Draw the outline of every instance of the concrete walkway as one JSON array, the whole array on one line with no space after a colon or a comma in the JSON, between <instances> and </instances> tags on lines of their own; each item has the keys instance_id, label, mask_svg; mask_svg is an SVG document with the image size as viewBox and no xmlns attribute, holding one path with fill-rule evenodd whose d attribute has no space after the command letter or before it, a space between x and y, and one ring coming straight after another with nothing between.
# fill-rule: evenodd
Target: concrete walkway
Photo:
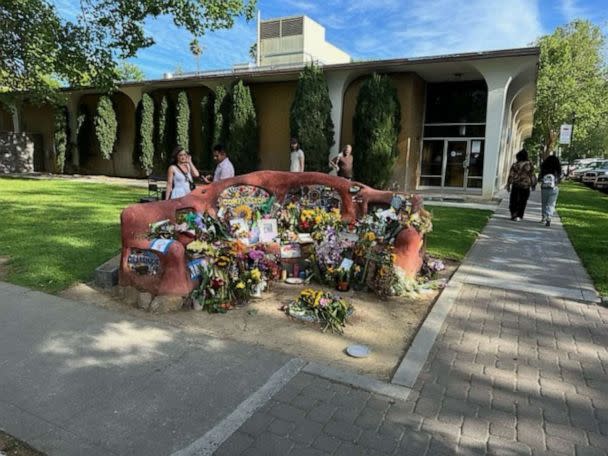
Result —
<instances>
[{"instance_id":1,"label":"concrete walkway","mask_svg":"<svg viewBox=\"0 0 608 456\"><path fill-rule=\"evenodd\" d=\"M263 349L212 338L189 339L178 330L6 284L0 286L0 427L50 455L166 455L181 456L216 455L438 455L469 454L523 455L608 455L608 310L592 303L596 296L558 221L549 229L529 219L518 223L507 220L504 201L436 306L445 310L441 322L425 326L414 343L429 341L430 351L407 369L411 387L384 384L312 364ZM532 201L529 215L540 212ZM547 251L550 260L541 261Z\"/></svg>"}]
</instances>

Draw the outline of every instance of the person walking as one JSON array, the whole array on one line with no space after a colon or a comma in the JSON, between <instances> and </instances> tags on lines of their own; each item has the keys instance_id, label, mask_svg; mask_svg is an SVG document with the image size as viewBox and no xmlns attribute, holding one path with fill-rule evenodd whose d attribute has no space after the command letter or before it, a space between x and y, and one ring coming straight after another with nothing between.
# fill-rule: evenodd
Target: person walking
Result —
<instances>
[{"instance_id":1,"label":"person walking","mask_svg":"<svg viewBox=\"0 0 608 456\"><path fill-rule=\"evenodd\" d=\"M304 172L305 164L305 157L304 153L300 147L297 138L291 138L290 143L290 172Z\"/></svg>"},{"instance_id":2,"label":"person walking","mask_svg":"<svg viewBox=\"0 0 608 456\"><path fill-rule=\"evenodd\" d=\"M228 157L223 145L218 144L214 146L213 153L213 160L217 163L214 174L213 178L209 175L203 177L204 182L208 184L212 182L218 182L225 179L231 178L235 176L235 172L234 167Z\"/></svg>"},{"instance_id":3,"label":"person walking","mask_svg":"<svg viewBox=\"0 0 608 456\"><path fill-rule=\"evenodd\" d=\"M348 144L345 145L340 153L330 161L330 165L336 170L338 176L351 180L353 176L353 165L352 146Z\"/></svg>"},{"instance_id":4,"label":"person walking","mask_svg":"<svg viewBox=\"0 0 608 456\"><path fill-rule=\"evenodd\" d=\"M542 214L541 223L545 223L548 228L551 224L551 219L555 211L556 202L558 197L559 191L558 185L560 181L562 170L560 160L554 155L549 155L542 163L540 167L539 179L541 188L541 194Z\"/></svg>"},{"instance_id":5,"label":"person walking","mask_svg":"<svg viewBox=\"0 0 608 456\"><path fill-rule=\"evenodd\" d=\"M530 194L530 189L535 190L536 182L536 178L533 165L529 160L527 151L523 149L516 154L516 162L511 166L506 189L510 192L510 196L509 207L511 215L511 220L520 221L523 217Z\"/></svg>"},{"instance_id":6,"label":"person walking","mask_svg":"<svg viewBox=\"0 0 608 456\"><path fill-rule=\"evenodd\" d=\"M195 187L194 178L199 177L200 173L193 163L191 157L186 150L179 146L174 149L172 156L172 160L167 173L167 187L165 200L180 198L190 193Z\"/></svg>"}]
</instances>

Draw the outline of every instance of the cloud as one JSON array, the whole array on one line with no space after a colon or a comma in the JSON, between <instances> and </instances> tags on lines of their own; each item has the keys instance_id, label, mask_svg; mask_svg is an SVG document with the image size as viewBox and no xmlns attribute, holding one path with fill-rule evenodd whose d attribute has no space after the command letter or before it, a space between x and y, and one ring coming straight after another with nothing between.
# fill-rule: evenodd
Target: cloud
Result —
<instances>
[{"instance_id":1,"label":"cloud","mask_svg":"<svg viewBox=\"0 0 608 456\"><path fill-rule=\"evenodd\" d=\"M583 8L579 7L576 0L560 0L560 9L562 14L565 19L569 22L577 18L585 16L585 12Z\"/></svg>"}]
</instances>

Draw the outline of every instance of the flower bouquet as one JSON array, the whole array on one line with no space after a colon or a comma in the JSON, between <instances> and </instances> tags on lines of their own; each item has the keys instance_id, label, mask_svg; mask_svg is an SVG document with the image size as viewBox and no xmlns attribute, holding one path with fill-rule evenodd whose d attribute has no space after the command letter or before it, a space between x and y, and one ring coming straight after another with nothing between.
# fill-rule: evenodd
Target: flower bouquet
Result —
<instances>
[{"instance_id":1,"label":"flower bouquet","mask_svg":"<svg viewBox=\"0 0 608 456\"><path fill-rule=\"evenodd\" d=\"M323 325L323 332L329 329L331 332L342 334L347 318L353 313L354 309L347 301L332 293L308 288L303 290L295 301L291 303L284 308L285 312L292 317L306 321L316 321Z\"/></svg>"}]
</instances>

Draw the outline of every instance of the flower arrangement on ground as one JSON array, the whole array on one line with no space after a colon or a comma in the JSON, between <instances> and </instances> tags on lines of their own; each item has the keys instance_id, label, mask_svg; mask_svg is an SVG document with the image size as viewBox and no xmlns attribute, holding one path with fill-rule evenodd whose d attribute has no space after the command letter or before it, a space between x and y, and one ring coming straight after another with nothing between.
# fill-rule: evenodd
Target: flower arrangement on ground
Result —
<instances>
[{"instance_id":1,"label":"flower arrangement on ground","mask_svg":"<svg viewBox=\"0 0 608 456\"><path fill-rule=\"evenodd\" d=\"M344 299L332 293L324 291L308 288L301 291L298 298L284 308L285 312L289 315L299 319L321 322L323 332L329 330L342 335L348 317L353 313L354 309L351 304Z\"/></svg>"}]
</instances>

